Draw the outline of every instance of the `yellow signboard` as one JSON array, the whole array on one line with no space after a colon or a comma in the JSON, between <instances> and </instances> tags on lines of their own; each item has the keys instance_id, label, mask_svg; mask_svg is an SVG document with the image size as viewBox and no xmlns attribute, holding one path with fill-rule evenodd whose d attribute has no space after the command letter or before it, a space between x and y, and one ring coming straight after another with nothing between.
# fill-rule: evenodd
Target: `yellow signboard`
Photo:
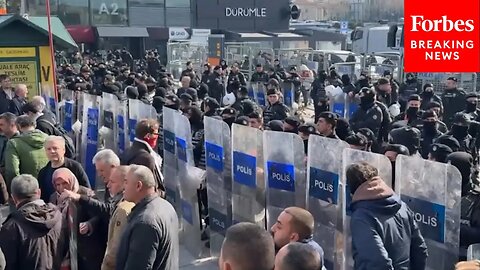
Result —
<instances>
[{"instance_id":1,"label":"yellow signboard","mask_svg":"<svg viewBox=\"0 0 480 270\"><path fill-rule=\"evenodd\" d=\"M34 61L17 61L13 62L0 62L0 74L5 74L9 76L12 82L13 87L18 84L23 84L27 85L30 94L34 95L38 93L37 68L37 63Z\"/></svg>"},{"instance_id":2,"label":"yellow signboard","mask_svg":"<svg viewBox=\"0 0 480 270\"><path fill-rule=\"evenodd\" d=\"M28 57L35 57L36 55L35 48L29 47L16 47L18 48L12 47L3 47L5 48L0 48L0 57L3 58L9 58Z\"/></svg>"}]
</instances>

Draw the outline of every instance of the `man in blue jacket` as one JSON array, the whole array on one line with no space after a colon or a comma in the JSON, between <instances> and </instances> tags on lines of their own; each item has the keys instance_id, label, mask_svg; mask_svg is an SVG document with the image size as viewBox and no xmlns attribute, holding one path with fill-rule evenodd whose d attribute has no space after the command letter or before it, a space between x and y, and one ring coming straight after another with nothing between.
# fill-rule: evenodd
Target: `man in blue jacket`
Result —
<instances>
[{"instance_id":1,"label":"man in blue jacket","mask_svg":"<svg viewBox=\"0 0 480 270\"><path fill-rule=\"evenodd\" d=\"M400 198L379 176L376 168L366 163L357 163L349 166L346 172L347 182L353 197L350 207L352 211L351 218L352 250L355 270L394 270L422 270L426 268L427 250L426 244L417 225L414 220L413 212L408 207Z\"/></svg>"}]
</instances>

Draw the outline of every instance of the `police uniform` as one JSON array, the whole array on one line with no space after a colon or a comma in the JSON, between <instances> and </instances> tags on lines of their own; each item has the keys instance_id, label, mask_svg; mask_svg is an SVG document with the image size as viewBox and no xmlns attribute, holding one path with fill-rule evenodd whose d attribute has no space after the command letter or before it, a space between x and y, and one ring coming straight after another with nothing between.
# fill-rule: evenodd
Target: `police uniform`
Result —
<instances>
[{"instance_id":1,"label":"police uniform","mask_svg":"<svg viewBox=\"0 0 480 270\"><path fill-rule=\"evenodd\" d=\"M330 134L326 135L321 134L323 135L322 136L333 139L339 139L335 132L335 128L338 117L337 114L330 112L322 112L319 116L319 118L324 118L327 123L332 125L332 131Z\"/></svg>"},{"instance_id":2,"label":"police uniform","mask_svg":"<svg viewBox=\"0 0 480 270\"><path fill-rule=\"evenodd\" d=\"M268 83L269 77L269 75L264 71L260 71L262 72L257 72L253 73L250 81L253 82L257 82ZM262 67L261 65L257 65L257 67Z\"/></svg>"},{"instance_id":3,"label":"police uniform","mask_svg":"<svg viewBox=\"0 0 480 270\"><path fill-rule=\"evenodd\" d=\"M465 108L465 101L466 93L461 89L455 88L453 89L447 89L442 93L441 97L443 105L444 110L443 115L443 119L448 128L452 125L455 114L464 110ZM457 82L457 78L451 77L446 80L451 80Z\"/></svg>"},{"instance_id":4,"label":"police uniform","mask_svg":"<svg viewBox=\"0 0 480 270\"><path fill-rule=\"evenodd\" d=\"M308 135L308 136L313 135L318 135L318 134L316 130L316 126L312 123L305 123L307 124L300 125L298 128L298 132L301 133ZM305 139L303 139L305 156L306 155L308 155L308 146L309 138Z\"/></svg>"},{"instance_id":5,"label":"police uniform","mask_svg":"<svg viewBox=\"0 0 480 270\"><path fill-rule=\"evenodd\" d=\"M269 104L265 109L263 113L264 121L264 123L267 123L273 120L280 120L282 121L289 116L289 109L286 105L279 101L274 104ZM274 89L270 89L267 91L267 95L277 94L276 90Z\"/></svg>"},{"instance_id":6,"label":"police uniform","mask_svg":"<svg viewBox=\"0 0 480 270\"><path fill-rule=\"evenodd\" d=\"M373 131L377 138L379 137L380 129L384 120L382 110L376 102L375 104L375 93L373 89L365 87L361 89L360 95L362 99L359 110L355 111L350 120L350 126L355 132L361 128L367 128Z\"/></svg>"}]
</instances>

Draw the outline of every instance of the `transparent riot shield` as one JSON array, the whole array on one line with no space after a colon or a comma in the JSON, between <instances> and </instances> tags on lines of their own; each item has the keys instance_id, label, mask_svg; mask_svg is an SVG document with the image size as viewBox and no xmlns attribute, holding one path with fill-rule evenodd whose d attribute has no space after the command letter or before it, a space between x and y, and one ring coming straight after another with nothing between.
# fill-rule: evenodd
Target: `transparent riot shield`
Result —
<instances>
[{"instance_id":1,"label":"transparent riot shield","mask_svg":"<svg viewBox=\"0 0 480 270\"><path fill-rule=\"evenodd\" d=\"M266 186L264 181L263 142L262 132L254 128L233 124L232 129L232 220L232 224L240 222L251 222L257 224L262 227L265 227L265 202L266 204L265 190Z\"/></svg>"},{"instance_id":2,"label":"transparent riot shield","mask_svg":"<svg viewBox=\"0 0 480 270\"><path fill-rule=\"evenodd\" d=\"M345 260L345 265L344 269L353 269L354 263L352 253L352 246L350 224L350 216L351 212L349 208L352 200L352 196L349 187L346 183L346 179L345 175L346 169L349 165L360 162L366 162L378 169L380 177L384 180L387 185L391 187L392 181L392 168L390 160L383 155L346 148L343 152L343 179L345 179L344 198L343 202L344 204L344 212L345 214L343 218L344 229L343 240Z\"/></svg>"},{"instance_id":3,"label":"transparent riot shield","mask_svg":"<svg viewBox=\"0 0 480 270\"><path fill-rule=\"evenodd\" d=\"M263 131L263 151L266 171L265 176L265 181L267 185L266 200L267 198L267 228L271 228L276 221L280 213L287 207L294 206L306 208L306 181L305 154L302 140L297 134L272 131Z\"/></svg>"},{"instance_id":4,"label":"transparent riot shield","mask_svg":"<svg viewBox=\"0 0 480 270\"><path fill-rule=\"evenodd\" d=\"M256 83L249 82L251 83L249 83L248 92L248 96L251 100L255 100L256 87Z\"/></svg>"},{"instance_id":5,"label":"transparent riot shield","mask_svg":"<svg viewBox=\"0 0 480 270\"><path fill-rule=\"evenodd\" d=\"M344 206L345 182L342 172L343 166L343 159L337 155L349 146L341 140L332 139L319 136L309 136L307 172L308 179L307 208L314 216L315 226L313 239L324 249L324 264L327 269L331 270L342 269L344 262L344 250L342 244L344 232L343 219L345 210Z\"/></svg>"},{"instance_id":6,"label":"transparent riot shield","mask_svg":"<svg viewBox=\"0 0 480 270\"><path fill-rule=\"evenodd\" d=\"M480 258L480 244L476 243L478 244L473 244L468 247L467 252L467 260L479 260Z\"/></svg>"},{"instance_id":7,"label":"transparent riot shield","mask_svg":"<svg viewBox=\"0 0 480 270\"><path fill-rule=\"evenodd\" d=\"M83 93L83 114L82 129L81 152L82 161L81 163L86 172L90 182L91 187L94 189L96 188L96 170L92 160L97 151L98 143L99 118L100 114L100 97L93 95Z\"/></svg>"},{"instance_id":8,"label":"transparent riot shield","mask_svg":"<svg viewBox=\"0 0 480 270\"><path fill-rule=\"evenodd\" d=\"M174 116L176 148L177 166L177 181L180 186L180 199L182 218L183 218L182 227L181 240L184 245L194 257L200 256L202 251L202 243L200 238L201 234L201 225L198 202L197 191L205 175L204 171L195 167L193 157L193 149L190 123L187 117L177 112Z\"/></svg>"},{"instance_id":9,"label":"transparent riot shield","mask_svg":"<svg viewBox=\"0 0 480 270\"><path fill-rule=\"evenodd\" d=\"M179 215L180 215L180 204L179 191L178 193L179 186L177 182L177 165L176 150L175 127L174 118L175 120L175 114L179 113L171 108L163 107L163 163L163 172L165 181L166 195L166 199L172 204Z\"/></svg>"},{"instance_id":10,"label":"transparent riot shield","mask_svg":"<svg viewBox=\"0 0 480 270\"><path fill-rule=\"evenodd\" d=\"M415 157L402 156L397 156L396 163L396 191L400 195L403 202L405 202L414 213L415 219L427 244L428 252L427 269L453 269L458 259L460 227L461 185L461 181L462 177L459 171L453 165L425 160Z\"/></svg>"},{"instance_id":11,"label":"transparent riot shield","mask_svg":"<svg viewBox=\"0 0 480 270\"><path fill-rule=\"evenodd\" d=\"M264 84L262 83L257 83L256 99L257 103L261 106L266 106L266 88Z\"/></svg>"},{"instance_id":12,"label":"transparent riot shield","mask_svg":"<svg viewBox=\"0 0 480 270\"><path fill-rule=\"evenodd\" d=\"M343 93L332 98L332 112L336 113L337 114L341 117L344 118L347 114L347 101L348 97L347 94Z\"/></svg>"},{"instance_id":13,"label":"transparent riot shield","mask_svg":"<svg viewBox=\"0 0 480 270\"><path fill-rule=\"evenodd\" d=\"M224 239L226 230L230 226L232 217L231 209L232 207L231 195L232 191L231 166L231 139L229 126L223 121L209 117L204 118L205 130L205 148L207 179L207 187L209 214L210 236L210 246L211 256L219 257L221 247Z\"/></svg>"},{"instance_id":14,"label":"transparent riot shield","mask_svg":"<svg viewBox=\"0 0 480 270\"><path fill-rule=\"evenodd\" d=\"M59 121L64 129L68 132L71 133L73 124L77 121L77 115L76 111L77 107L75 93L74 91L64 89L62 92L61 99L58 106L59 108ZM68 134L72 136L73 134Z\"/></svg>"},{"instance_id":15,"label":"transparent riot shield","mask_svg":"<svg viewBox=\"0 0 480 270\"><path fill-rule=\"evenodd\" d=\"M128 139L128 132L127 124L128 114L127 101L123 100L122 101L118 100L117 99L116 120L116 125L114 131L115 136L116 140L116 145L118 152L119 155L123 154L126 148L127 143Z\"/></svg>"},{"instance_id":16,"label":"transparent riot shield","mask_svg":"<svg viewBox=\"0 0 480 270\"><path fill-rule=\"evenodd\" d=\"M282 86L283 94L283 100L284 104L290 108L292 108L295 100L295 88L292 82L284 82Z\"/></svg>"},{"instance_id":17,"label":"transparent riot shield","mask_svg":"<svg viewBox=\"0 0 480 270\"><path fill-rule=\"evenodd\" d=\"M145 103L140 100L134 99L128 99L129 111L128 127L129 131L129 139L130 143L134 141L135 135L135 128L137 123L142 119L150 118L157 119L157 114L155 109L150 105Z\"/></svg>"},{"instance_id":18,"label":"transparent riot shield","mask_svg":"<svg viewBox=\"0 0 480 270\"><path fill-rule=\"evenodd\" d=\"M100 129L100 137L99 144L104 148L110 149L118 154L118 151L116 143L115 123L117 115L117 109L119 104L118 99L115 95L103 92L101 102L102 109L100 115L99 123Z\"/></svg>"},{"instance_id":19,"label":"transparent riot shield","mask_svg":"<svg viewBox=\"0 0 480 270\"><path fill-rule=\"evenodd\" d=\"M56 116L58 116L59 115L58 110L58 108L55 94L53 89L51 89L48 87L43 87L42 91L42 95L46 103L46 107Z\"/></svg>"}]
</instances>

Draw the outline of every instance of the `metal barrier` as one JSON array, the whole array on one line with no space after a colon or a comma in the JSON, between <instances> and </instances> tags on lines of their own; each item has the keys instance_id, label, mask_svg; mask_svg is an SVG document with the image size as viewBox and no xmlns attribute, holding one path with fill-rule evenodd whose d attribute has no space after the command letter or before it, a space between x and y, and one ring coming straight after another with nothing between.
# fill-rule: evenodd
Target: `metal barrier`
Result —
<instances>
[{"instance_id":1,"label":"metal barrier","mask_svg":"<svg viewBox=\"0 0 480 270\"><path fill-rule=\"evenodd\" d=\"M478 91L478 73L417 73L417 79L423 86L427 83L433 84L435 92L442 92L445 88L445 82L448 77L456 77L458 80L458 86L468 92Z\"/></svg>"},{"instance_id":2,"label":"metal barrier","mask_svg":"<svg viewBox=\"0 0 480 270\"><path fill-rule=\"evenodd\" d=\"M205 45L188 42L173 42L167 44L167 57L168 61L167 66L167 70L176 78L178 78L185 67L187 62L191 62L193 66L195 72L200 75L203 71L203 65L207 60L207 49Z\"/></svg>"},{"instance_id":3,"label":"metal barrier","mask_svg":"<svg viewBox=\"0 0 480 270\"><path fill-rule=\"evenodd\" d=\"M393 78L400 78L400 73L401 71L399 67L401 66L400 61L401 63L400 54L398 53L375 53L377 54L365 55L363 58L362 69L367 72L367 73L371 78L373 82L384 76L385 71L389 71Z\"/></svg>"},{"instance_id":4,"label":"metal barrier","mask_svg":"<svg viewBox=\"0 0 480 270\"><path fill-rule=\"evenodd\" d=\"M272 64L275 56L273 49L271 48L262 47L261 43L251 42L253 43L226 43L225 48L225 59L226 63L230 66L235 62L239 63L240 71L250 79L252 74L255 72L255 67L257 64L261 64L268 68Z\"/></svg>"}]
</instances>

